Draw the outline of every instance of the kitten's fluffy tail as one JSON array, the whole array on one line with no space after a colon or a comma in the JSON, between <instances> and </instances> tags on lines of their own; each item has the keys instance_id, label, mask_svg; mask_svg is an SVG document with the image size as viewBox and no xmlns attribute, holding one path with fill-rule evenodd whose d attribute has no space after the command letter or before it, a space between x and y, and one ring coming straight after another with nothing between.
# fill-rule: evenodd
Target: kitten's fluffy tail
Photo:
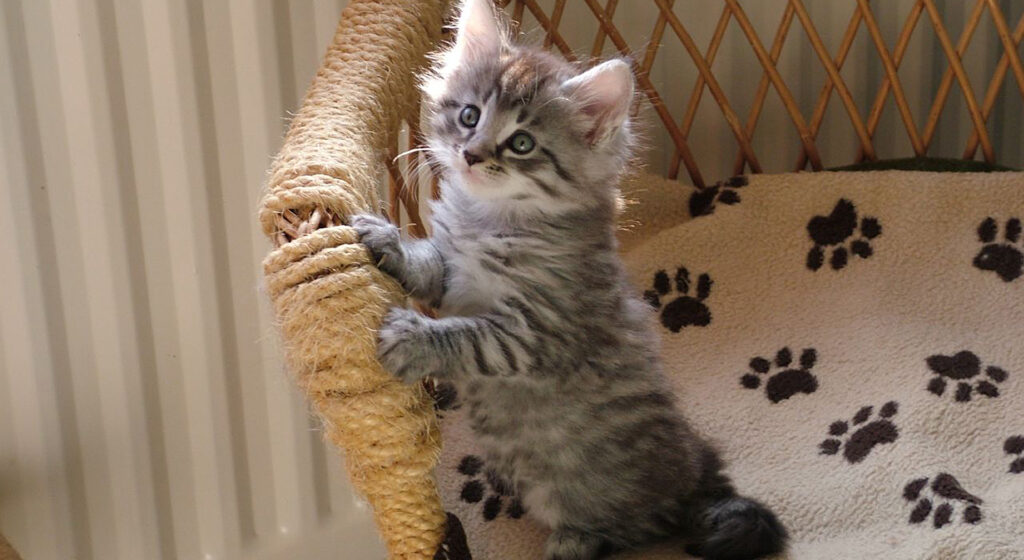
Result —
<instances>
[{"instance_id":1,"label":"kitten's fluffy tail","mask_svg":"<svg viewBox=\"0 0 1024 560\"><path fill-rule=\"evenodd\" d=\"M710 503L703 512L704 530L704 537L700 543L690 549L691 554L701 556L707 560L754 560L780 552L784 549L788 533L770 509L754 500L732 494L727 497Z\"/></svg>"}]
</instances>

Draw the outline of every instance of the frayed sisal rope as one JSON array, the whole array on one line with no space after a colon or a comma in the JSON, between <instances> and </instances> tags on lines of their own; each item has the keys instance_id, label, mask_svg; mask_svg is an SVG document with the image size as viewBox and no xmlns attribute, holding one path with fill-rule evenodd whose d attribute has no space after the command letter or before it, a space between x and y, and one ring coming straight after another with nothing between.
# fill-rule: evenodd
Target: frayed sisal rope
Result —
<instances>
[{"instance_id":1,"label":"frayed sisal rope","mask_svg":"<svg viewBox=\"0 0 1024 560\"><path fill-rule=\"evenodd\" d=\"M376 331L389 307L402 304L403 294L397 282L379 271L351 228L343 225L351 214L381 210L377 189L383 169L382 159L403 118L413 119L418 94L414 77L426 62L425 55L440 37L446 0L352 0L343 14L334 39L273 164L259 216L264 231L279 247L264 260L267 290L273 302L282 337L287 367L307 394L322 422L328 439L345 451L346 465L355 487L370 503L391 559L433 558L443 537L445 520L433 476L441 442L430 398L421 387L406 387L382 369L375 358Z\"/></svg>"}]
</instances>

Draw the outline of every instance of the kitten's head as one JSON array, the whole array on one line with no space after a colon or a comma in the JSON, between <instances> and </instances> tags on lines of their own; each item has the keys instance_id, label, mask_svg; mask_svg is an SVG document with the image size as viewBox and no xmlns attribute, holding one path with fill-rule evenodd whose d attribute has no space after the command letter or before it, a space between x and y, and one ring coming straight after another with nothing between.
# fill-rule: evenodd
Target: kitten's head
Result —
<instances>
[{"instance_id":1,"label":"kitten's head","mask_svg":"<svg viewBox=\"0 0 1024 560\"><path fill-rule=\"evenodd\" d=\"M574 66L543 51L512 44L489 0L464 0L454 46L438 57L438 64L422 83L430 116L426 130L431 157L442 167L449 184L477 199L519 210L558 213L612 200L617 195L617 180L630 155L629 107L633 97L633 77L628 63L613 59L581 73Z\"/></svg>"}]
</instances>

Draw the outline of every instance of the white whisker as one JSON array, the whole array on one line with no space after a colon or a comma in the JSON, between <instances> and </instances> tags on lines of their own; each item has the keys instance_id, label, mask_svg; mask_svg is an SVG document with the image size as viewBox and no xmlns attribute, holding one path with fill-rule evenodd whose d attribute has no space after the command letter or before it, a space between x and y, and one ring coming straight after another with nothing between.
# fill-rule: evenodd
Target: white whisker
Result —
<instances>
[{"instance_id":1,"label":"white whisker","mask_svg":"<svg viewBox=\"0 0 1024 560\"><path fill-rule=\"evenodd\" d=\"M400 158L407 155L420 152L428 152L430 148L423 146L425 147L421 147L413 148L409 150L402 152L398 154L393 158L392 163L396 162Z\"/></svg>"}]
</instances>

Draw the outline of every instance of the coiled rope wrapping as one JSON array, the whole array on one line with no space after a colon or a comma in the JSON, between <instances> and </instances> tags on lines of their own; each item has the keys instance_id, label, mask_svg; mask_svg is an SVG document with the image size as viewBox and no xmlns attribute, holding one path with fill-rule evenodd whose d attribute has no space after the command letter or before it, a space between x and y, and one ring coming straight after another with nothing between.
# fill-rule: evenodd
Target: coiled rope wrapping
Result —
<instances>
[{"instance_id":1,"label":"coiled rope wrapping","mask_svg":"<svg viewBox=\"0 0 1024 560\"><path fill-rule=\"evenodd\" d=\"M414 118L417 94L414 78L440 35L445 0L353 0L343 13L336 35L274 162L259 216L264 232L280 246L264 260L266 283L281 331L287 365L321 417L328 438L345 451L347 468L354 485L371 503L378 527L393 559L433 558L443 537L445 518L433 478L440 442L431 401L423 389L404 386L382 369L375 359L375 332L388 308L401 302L403 295L397 283L379 271L351 228L343 225L351 214L381 209L377 191L386 147L394 140L402 118Z\"/></svg>"}]
</instances>

